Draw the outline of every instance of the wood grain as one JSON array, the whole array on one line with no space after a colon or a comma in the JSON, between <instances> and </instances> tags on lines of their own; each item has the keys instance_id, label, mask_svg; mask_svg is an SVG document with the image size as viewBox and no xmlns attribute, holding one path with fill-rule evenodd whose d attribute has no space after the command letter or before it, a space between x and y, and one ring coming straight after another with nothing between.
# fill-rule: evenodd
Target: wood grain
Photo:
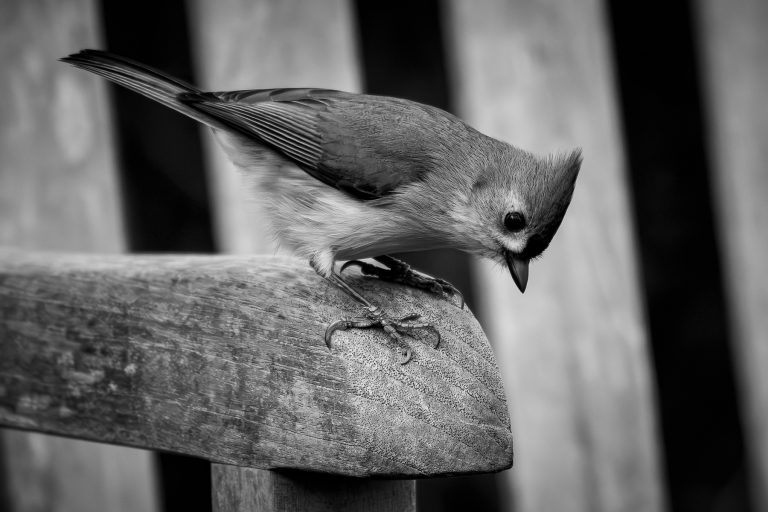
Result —
<instances>
[{"instance_id":1,"label":"wood grain","mask_svg":"<svg viewBox=\"0 0 768 512\"><path fill-rule=\"evenodd\" d=\"M768 377L764 369L768 366L768 345L765 341L768 330L768 277L765 267L768 256L768 205L765 198L768 194L768 144L768 109L766 99L768 88L768 39L765 28L768 23L768 4L759 1L741 0L726 3L708 0L691 4L697 19L703 72L709 145L712 150L713 185L720 239L736 359L739 371L751 477L751 489L754 510L768 510Z\"/></svg>"},{"instance_id":2,"label":"wood grain","mask_svg":"<svg viewBox=\"0 0 768 512\"><path fill-rule=\"evenodd\" d=\"M451 1L447 37L454 57L452 71L460 114L481 131L541 155L582 146L584 161L571 206L546 255L531 265L528 289L523 296L499 269L479 264L478 313L497 352L513 410L513 429L518 437L519 469L504 474L510 484L505 499L521 512L549 510L585 511L657 511L664 507L657 445L653 386L649 368L645 326L641 308L615 95L602 3L596 1L538 0L487 0L473 2Z\"/></svg>"},{"instance_id":3,"label":"wood grain","mask_svg":"<svg viewBox=\"0 0 768 512\"><path fill-rule=\"evenodd\" d=\"M114 252L124 250L123 223L104 85L57 62L59 57L83 47L99 47L98 18L94 0L7 0L0 3L0 122L0 246L12 245L18 248ZM7 492L7 512L140 512L152 512L157 506L152 458L149 452L4 429L0 433L0 451L7 481L0 484Z\"/></svg>"},{"instance_id":4,"label":"wood grain","mask_svg":"<svg viewBox=\"0 0 768 512\"><path fill-rule=\"evenodd\" d=\"M334 334L331 352L322 341L326 326L341 317L358 314L361 309L343 293L325 283L303 261L265 257L100 256L7 252L0 256L0 421L8 426L203 457L211 461L261 468L291 468L355 476L419 477L504 470L512 464L512 445L506 403L493 352L472 314L443 299L369 279L352 279L360 289L398 317L416 311L439 327L443 340L438 350L431 349L430 340L409 340L415 359L404 367L397 362L398 352L381 330L351 330Z\"/></svg>"}]
</instances>

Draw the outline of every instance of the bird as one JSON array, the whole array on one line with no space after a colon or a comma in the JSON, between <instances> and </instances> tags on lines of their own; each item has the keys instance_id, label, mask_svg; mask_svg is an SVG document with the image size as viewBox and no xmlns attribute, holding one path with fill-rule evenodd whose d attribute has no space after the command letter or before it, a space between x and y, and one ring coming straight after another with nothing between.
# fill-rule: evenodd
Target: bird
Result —
<instances>
[{"instance_id":1,"label":"bird","mask_svg":"<svg viewBox=\"0 0 768 512\"><path fill-rule=\"evenodd\" d=\"M244 173L267 207L271 227L280 242L308 261L314 271L350 296L364 308L363 315L334 321L325 331L325 342L330 350L333 332L353 328L382 328L401 348L401 365L411 360L413 353L402 337L418 329L433 329L440 344L440 332L416 313L397 319L361 295L343 277L344 269L357 265L364 274L459 298L463 309L463 296L449 282L415 270L390 254L439 248L454 248L485 258L507 268L520 292L527 288L530 261L540 256L550 244L569 207L583 158L579 148L542 157L481 133L455 115L435 107L400 98L316 88L279 88L209 92L134 60L105 51L85 49L59 60L93 73L169 107L210 127L230 160ZM346 261L337 272L336 262Z\"/></svg>"}]
</instances>

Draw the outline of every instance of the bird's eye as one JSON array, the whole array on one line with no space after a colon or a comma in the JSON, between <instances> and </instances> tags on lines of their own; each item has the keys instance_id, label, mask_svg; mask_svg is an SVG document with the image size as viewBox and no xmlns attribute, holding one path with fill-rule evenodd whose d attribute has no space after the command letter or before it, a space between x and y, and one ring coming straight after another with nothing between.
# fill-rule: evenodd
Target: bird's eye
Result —
<instances>
[{"instance_id":1,"label":"bird's eye","mask_svg":"<svg viewBox=\"0 0 768 512\"><path fill-rule=\"evenodd\" d=\"M525 228L526 222L524 217L521 213L517 212L511 212L507 213L504 219L504 224L507 230L511 232L518 232Z\"/></svg>"}]
</instances>

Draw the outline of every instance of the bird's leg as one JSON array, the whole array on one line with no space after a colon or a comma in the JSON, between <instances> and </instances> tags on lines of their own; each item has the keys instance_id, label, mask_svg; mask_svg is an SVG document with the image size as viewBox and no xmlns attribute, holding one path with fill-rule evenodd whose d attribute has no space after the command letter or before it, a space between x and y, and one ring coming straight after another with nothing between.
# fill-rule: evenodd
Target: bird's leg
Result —
<instances>
[{"instance_id":1,"label":"bird's leg","mask_svg":"<svg viewBox=\"0 0 768 512\"><path fill-rule=\"evenodd\" d=\"M441 339L439 331L429 323L413 322L420 318L420 314L411 314L397 319L393 319L377 306L374 305L348 284L338 275L333 272L329 275L325 275L317 266L314 261L310 259L310 264L317 273L349 295L366 308L365 316L356 318L343 318L333 323L326 328L325 339L326 345L330 349L332 335L337 330L345 330L351 328L364 328L381 327L398 345L406 347L401 350L400 364L407 364L412 358L411 350L401 337L406 334L418 329L430 329L435 332L437 339L433 347L438 348Z\"/></svg>"},{"instance_id":2,"label":"bird's leg","mask_svg":"<svg viewBox=\"0 0 768 512\"><path fill-rule=\"evenodd\" d=\"M391 256L384 255L372 258L388 268L384 268L359 260L349 260L341 266L340 273L351 266L358 266L364 275L373 276L386 281L394 282L421 289L440 295L444 294L450 297L458 297L460 308L464 308L464 298L462 293L450 283L444 280L413 269L406 263Z\"/></svg>"}]
</instances>

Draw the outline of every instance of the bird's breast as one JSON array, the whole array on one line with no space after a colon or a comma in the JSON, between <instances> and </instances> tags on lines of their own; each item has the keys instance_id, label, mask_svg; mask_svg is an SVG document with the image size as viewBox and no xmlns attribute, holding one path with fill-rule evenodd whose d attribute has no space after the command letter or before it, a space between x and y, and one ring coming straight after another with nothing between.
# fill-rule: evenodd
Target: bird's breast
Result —
<instances>
[{"instance_id":1,"label":"bird's breast","mask_svg":"<svg viewBox=\"0 0 768 512\"><path fill-rule=\"evenodd\" d=\"M332 253L336 259L364 258L395 252L409 252L446 246L435 233L411 214L414 210L394 201L386 204L359 200L314 178L290 161L265 148L257 146L238 137L220 136L220 141L244 178L244 185L253 199L261 205L260 211L264 212L272 230L280 242L301 256L310 257L318 253ZM401 201L409 200L405 196Z\"/></svg>"}]
</instances>

